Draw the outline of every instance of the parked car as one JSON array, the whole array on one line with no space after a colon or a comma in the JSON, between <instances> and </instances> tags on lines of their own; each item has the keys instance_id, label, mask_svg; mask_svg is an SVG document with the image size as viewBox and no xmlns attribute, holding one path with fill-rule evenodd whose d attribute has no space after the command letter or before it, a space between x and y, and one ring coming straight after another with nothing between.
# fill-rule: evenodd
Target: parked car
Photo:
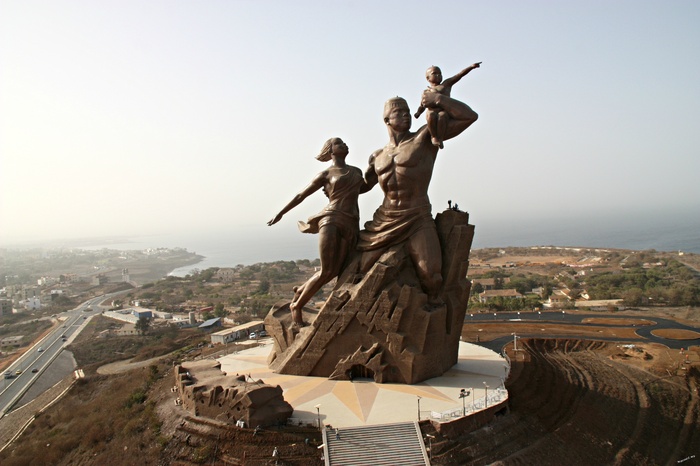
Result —
<instances>
[{"instance_id":1,"label":"parked car","mask_svg":"<svg viewBox=\"0 0 700 466\"><path fill-rule=\"evenodd\" d=\"M251 332L249 335L249 339L257 339L258 337L257 333L255 332Z\"/></svg>"},{"instance_id":2,"label":"parked car","mask_svg":"<svg viewBox=\"0 0 700 466\"><path fill-rule=\"evenodd\" d=\"M259 337L265 337L267 336L267 332L265 330L261 330L258 334Z\"/></svg>"},{"instance_id":3,"label":"parked car","mask_svg":"<svg viewBox=\"0 0 700 466\"><path fill-rule=\"evenodd\" d=\"M31 372L34 373L38 373L39 369L37 368L33 368Z\"/></svg>"},{"instance_id":4,"label":"parked car","mask_svg":"<svg viewBox=\"0 0 700 466\"><path fill-rule=\"evenodd\" d=\"M45 350L41 347L39 347L38 350L38 352L42 352Z\"/></svg>"}]
</instances>

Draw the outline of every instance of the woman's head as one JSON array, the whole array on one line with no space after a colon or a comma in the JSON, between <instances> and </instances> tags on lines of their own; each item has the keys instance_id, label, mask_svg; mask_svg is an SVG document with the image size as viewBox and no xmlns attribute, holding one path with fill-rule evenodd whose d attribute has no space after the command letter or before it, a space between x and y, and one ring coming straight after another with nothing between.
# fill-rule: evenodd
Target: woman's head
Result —
<instances>
[{"instance_id":1,"label":"woman's head","mask_svg":"<svg viewBox=\"0 0 700 466\"><path fill-rule=\"evenodd\" d=\"M334 137L327 140L324 144L320 152L316 157L317 160L324 162L331 160L333 155L341 155L345 156L348 152L348 148L346 144L339 138Z\"/></svg>"}]
</instances>

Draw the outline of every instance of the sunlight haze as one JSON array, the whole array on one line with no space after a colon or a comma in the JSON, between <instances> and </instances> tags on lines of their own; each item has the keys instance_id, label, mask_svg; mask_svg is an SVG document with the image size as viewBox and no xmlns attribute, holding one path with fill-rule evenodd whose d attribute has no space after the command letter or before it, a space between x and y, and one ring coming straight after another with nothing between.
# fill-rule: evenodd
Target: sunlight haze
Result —
<instances>
[{"instance_id":1,"label":"sunlight haze","mask_svg":"<svg viewBox=\"0 0 700 466\"><path fill-rule=\"evenodd\" d=\"M347 162L365 170L369 155L389 141L382 119L383 101L395 95L405 97L414 112L425 84L425 69L436 64L447 78L476 61L484 63L454 86L451 96L470 105L481 118L439 152L429 193L435 214L453 200L487 231L494 222L512 230L520 219L597 221L598 216L623 218L628 211L653 217L666 210L700 219L700 137L696 113L700 103L700 1L533 2L301 1L0 1L0 243L74 237L161 234L174 230L187 231L278 229L280 234L297 235L296 222L318 212L327 201L319 191L270 228L265 224L326 165L314 159L326 139L341 136L351 149ZM383 198L379 186L360 198L362 221L368 220ZM426 122L424 116L413 122L413 131Z\"/></svg>"}]
</instances>

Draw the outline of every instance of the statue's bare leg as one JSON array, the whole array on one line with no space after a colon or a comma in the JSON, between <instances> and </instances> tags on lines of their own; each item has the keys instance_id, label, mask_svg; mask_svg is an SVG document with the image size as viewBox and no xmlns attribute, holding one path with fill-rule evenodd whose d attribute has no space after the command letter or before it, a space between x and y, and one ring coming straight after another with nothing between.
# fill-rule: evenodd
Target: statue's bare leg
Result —
<instances>
[{"instance_id":1,"label":"statue's bare leg","mask_svg":"<svg viewBox=\"0 0 700 466\"><path fill-rule=\"evenodd\" d=\"M440 111L437 115L436 133L436 137L439 142L438 148L444 148L443 142L447 132L448 122L450 118L448 114L444 111ZM434 140L433 142L434 146L435 144Z\"/></svg>"},{"instance_id":2,"label":"statue's bare leg","mask_svg":"<svg viewBox=\"0 0 700 466\"><path fill-rule=\"evenodd\" d=\"M428 296L429 305L441 305L443 302L440 296L440 292L442 285L442 253L437 231L432 228L423 228L410 237L407 243L407 249L411 257L423 289Z\"/></svg>"},{"instance_id":3,"label":"statue's bare leg","mask_svg":"<svg viewBox=\"0 0 700 466\"><path fill-rule=\"evenodd\" d=\"M319 234L319 251L321 263L321 270L317 272L305 283L300 287L290 307L292 311L292 317L295 323L303 324L302 315L302 309L315 294L326 284L340 274L342 266L348 253L349 247L346 241L341 238L337 228L332 225L326 225L321 227Z\"/></svg>"},{"instance_id":4,"label":"statue's bare leg","mask_svg":"<svg viewBox=\"0 0 700 466\"><path fill-rule=\"evenodd\" d=\"M299 286L294 286L293 290L295 294L289 307L290 307L293 322L298 324L303 325L302 308L298 306L298 302L301 295L306 285L306 283Z\"/></svg>"},{"instance_id":5,"label":"statue's bare leg","mask_svg":"<svg viewBox=\"0 0 700 466\"><path fill-rule=\"evenodd\" d=\"M444 132L441 135L439 126L440 120L440 113L436 110L428 110L426 118L428 126L429 131L431 136L431 143L435 146L440 148L444 147L442 139Z\"/></svg>"}]
</instances>

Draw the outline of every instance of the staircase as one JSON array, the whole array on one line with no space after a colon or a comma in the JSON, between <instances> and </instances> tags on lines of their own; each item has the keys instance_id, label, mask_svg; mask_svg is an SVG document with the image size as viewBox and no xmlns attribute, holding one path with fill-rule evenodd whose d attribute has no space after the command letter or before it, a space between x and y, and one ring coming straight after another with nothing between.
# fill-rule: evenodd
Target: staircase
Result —
<instances>
[{"instance_id":1,"label":"staircase","mask_svg":"<svg viewBox=\"0 0 700 466\"><path fill-rule=\"evenodd\" d=\"M350 427L339 429L324 429L323 436L325 446L325 466L419 466L430 466L418 422L405 422L403 423Z\"/></svg>"}]
</instances>

